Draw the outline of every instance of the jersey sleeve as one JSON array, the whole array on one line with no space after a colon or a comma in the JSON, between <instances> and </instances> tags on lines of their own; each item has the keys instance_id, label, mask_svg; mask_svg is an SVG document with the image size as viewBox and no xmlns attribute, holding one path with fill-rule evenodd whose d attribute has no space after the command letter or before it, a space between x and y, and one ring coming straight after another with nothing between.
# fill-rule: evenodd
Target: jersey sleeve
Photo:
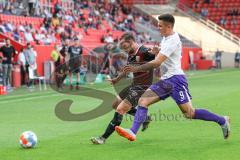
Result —
<instances>
[{"instance_id":1,"label":"jersey sleeve","mask_svg":"<svg viewBox=\"0 0 240 160\"><path fill-rule=\"evenodd\" d=\"M150 61L155 59L155 55L153 54L148 51L143 53L144 55L144 60L146 61Z\"/></svg>"},{"instance_id":2,"label":"jersey sleeve","mask_svg":"<svg viewBox=\"0 0 240 160\"><path fill-rule=\"evenodd\" d=\"M161 48L160 53L166 56L167 57L169 57L177 48L177 44L178 46L177 42L176 42L172 39L170 39L161 44Z\"/></svg>"},{"instance_id":3,"label":"jersey sleeve","mask_svg":"<svg viewBox=\"0 0 240 160\"><path fill-rule=\"evenodd\" d=\"M142 47L140 52L142 52L144 60L145 61L150 61L155 59L155 55L149 52L149 48L148 48L144 46L145 47Z\"/></svg>"}]
</instances>

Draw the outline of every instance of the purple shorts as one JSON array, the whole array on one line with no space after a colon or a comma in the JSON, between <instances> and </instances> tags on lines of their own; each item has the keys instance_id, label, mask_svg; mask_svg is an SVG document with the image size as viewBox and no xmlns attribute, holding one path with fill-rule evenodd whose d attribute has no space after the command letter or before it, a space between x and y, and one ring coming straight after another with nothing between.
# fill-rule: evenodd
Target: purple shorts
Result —
<instances>
[{"instance_id":1,"label":"purple shorts","mask_svg":"<svg viewBox=\"0 0 240 160\"><path fill-rule=\"evenodd\" d=\"M170 96L174 99L177 104L183 104L189 102L192 98L189 92L187 78L186 80L185 75L175 75L168 79L158 81L157 83L151 85L150 88L150 89L154 92L159 96L160 100L164 100Z\"/></svg>"}]
</instances>

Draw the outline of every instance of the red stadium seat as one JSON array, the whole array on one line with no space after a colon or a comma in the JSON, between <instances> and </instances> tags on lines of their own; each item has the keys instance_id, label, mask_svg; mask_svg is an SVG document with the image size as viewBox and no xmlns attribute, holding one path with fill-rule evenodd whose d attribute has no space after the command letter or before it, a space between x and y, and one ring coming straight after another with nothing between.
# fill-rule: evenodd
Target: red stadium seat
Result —
<instances>
[{"instance_id":1,"label":"red stadium seat","mask_svg":"<svg viewBox=\"0 0 240 160\"><path fill-rule=\"evenodd\" d=\"M209 19L213 21L218 24L222 16L225 16L227 20L227 23L225 28L229 30L238 35L239 35L240 29L240 15L238 16L236 16L236 18L238 22L237 26L231 25L232 16L226 16L227 15L227 14L231 9L236 8L240 8L240 1L238 0L226 0L226 2L221 0L216 0L218 3L219 8L214 8L214 1L211 1L210 4L207 4L203 3L203 0L180 0L179 3L184 3L191 7L193 12L197 12L200 13L202 8L208 8L209 13L207 17ZM193 4L195 1L199 1L197 9L193 8Z\"/></svg>"}]
</instances>

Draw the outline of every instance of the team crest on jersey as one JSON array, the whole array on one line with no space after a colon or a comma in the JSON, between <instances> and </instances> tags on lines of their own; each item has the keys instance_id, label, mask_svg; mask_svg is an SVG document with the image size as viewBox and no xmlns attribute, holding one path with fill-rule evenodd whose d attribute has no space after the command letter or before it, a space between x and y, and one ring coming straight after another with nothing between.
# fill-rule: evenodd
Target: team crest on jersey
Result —
<instances>
[{"instance_id":1,"label":"team crest on jersey","mask_svg":"<svg viewBox=\"0 0 240 160\"><path fill-rule=\"evenodd\" d=\"M131 93L132 97L135 97L139 94L135 91L132 91Z\"/></svg>"}]
</instances>

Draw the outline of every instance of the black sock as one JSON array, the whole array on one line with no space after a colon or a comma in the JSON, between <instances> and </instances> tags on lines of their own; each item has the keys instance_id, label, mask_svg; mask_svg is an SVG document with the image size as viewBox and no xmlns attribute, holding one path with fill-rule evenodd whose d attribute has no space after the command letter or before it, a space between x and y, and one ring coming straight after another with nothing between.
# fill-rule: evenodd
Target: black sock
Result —
<instances>
[{"instance_id":1,"label":"black sock","mask_svg":"<svg viewBox=\"0 0 240 160\"><path fill-rule=\"evenodd\" d=\"M132 109L128 111L127 114L134 116L135 116L135 112L136 114L137 109L133 107L134 108L130 108Z\"/></svg>"},{"instance_id":2,"label":"black sock","mask_svg":"<svg viewBox=\"0 0 240 160\"><path fill-rule=\"evenodd\" d=\"M106 139L115 131L115 127L120 125L122 121L123 117L123 116L116 112L115 113L113 118L106 129L104 134L101 136Z\"/></svg>"}]
</instances>

